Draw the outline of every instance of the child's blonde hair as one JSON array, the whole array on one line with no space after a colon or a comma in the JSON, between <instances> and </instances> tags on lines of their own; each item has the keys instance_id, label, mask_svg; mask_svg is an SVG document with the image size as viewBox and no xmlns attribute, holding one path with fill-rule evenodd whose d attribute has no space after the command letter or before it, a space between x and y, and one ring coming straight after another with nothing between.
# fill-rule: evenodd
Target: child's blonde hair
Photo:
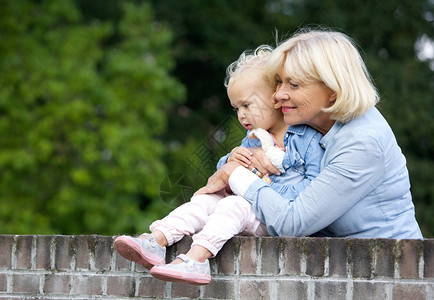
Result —
<instances>
[{"instance_id":1,"label":"child's blonde hair","mask_svg":"<svg viewBox=\"0 0 434 300\"><path fill-rule=\"evenodd\" d=\"M226 76L224 82L224 86L227 88L243 73L247 70L254 68L260 67L265 70L266 63L269 57L273 50L271 46L266 45L262 45L253 50L247 50L242 53L239 58L228 66L226 70ZM268 81L268 76L266 76L264 70L264 79Z\"/></svg>"},{"instance_id":2,"label":"child's blonde hair","mask_svg":"<svg viewBox=\"0 0 434 300\"><path fill-rule=\"evenodd\" d=\"M346 123L364 114L379 101L379 96L365 65L352 40L343 33L324 30L303 29L277 47L270 56L267 66L267 72L270 79L275 78L277 73L283 68L284 74L299 82L317 81L322 82L337 94L336 102L329 108L323 108L324 112L330 113L331 119Z\"/></svg>"}]
</instances>

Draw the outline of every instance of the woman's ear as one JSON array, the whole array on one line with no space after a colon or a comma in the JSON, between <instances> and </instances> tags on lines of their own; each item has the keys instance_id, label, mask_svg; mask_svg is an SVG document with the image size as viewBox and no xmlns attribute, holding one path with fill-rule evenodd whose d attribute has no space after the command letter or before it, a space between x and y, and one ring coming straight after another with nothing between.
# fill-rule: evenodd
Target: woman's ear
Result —
<instances>
[{"instance_id":1,"label":"woman's ear","mask_svg":"<svg viewBox=\"0 0 434 300\"><path fill-rule=\"evenodd\" d=\"M337 97L337 93L334 91L330 89L329 96L329 102L333 104L336 101Z\"/></svg>"}]
</instances>

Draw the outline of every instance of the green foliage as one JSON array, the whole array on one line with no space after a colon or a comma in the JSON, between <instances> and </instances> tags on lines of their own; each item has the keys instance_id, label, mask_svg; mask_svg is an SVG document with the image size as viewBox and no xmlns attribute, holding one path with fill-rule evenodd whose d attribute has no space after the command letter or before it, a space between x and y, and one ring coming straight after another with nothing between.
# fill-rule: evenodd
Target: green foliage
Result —
<instances>
[{"instance_id":1,"label":"green foliage","mask_svg":"<svg viewBox=\"0 0 434 300\"><path fill-rule=\"evenodd\" d=\"M46 1L9 1L3 4L0 17L0 31L3 42L0 46L1 77L0 82L0 130L2 137L0 144L0 226L2 233L91 233L112 234L116 232L135 232L144 230L145 214L139 208L159 199L159 178L167 171L164 163L165 147L158 139L166 129L166 112L174 102L183 98L184 89L169 73L174 64L169 49L172 38L170 32L155 21L149 5L123 4L119 22L85 21L74 2L66 0Z\"/></svg>"}]
</instances>

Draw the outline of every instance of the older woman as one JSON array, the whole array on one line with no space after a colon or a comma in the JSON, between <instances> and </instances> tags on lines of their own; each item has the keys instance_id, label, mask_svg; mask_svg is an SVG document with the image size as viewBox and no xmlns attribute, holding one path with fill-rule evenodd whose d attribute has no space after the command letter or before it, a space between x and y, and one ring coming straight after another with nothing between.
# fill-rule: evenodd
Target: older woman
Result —
<instances>
[{"instance_id":1,"label":"older woman","mask_svg":"<svg viewBox=\"0 0 434 300\"><path fill-rule=\"evenodd\" d=\"M387 122L375 106L379 98L361 57L350 38L339 32L304 30L297 33L274 50L268 66L269 76L275 80L277 85L275 97L280 103L285 122L289 125L306 124L320 131L324 136L320 142L325 151L321 164L321 172L296 199L285 199L247 169L232 162L228 163L215 173L198 193L211 193L228 186L235 193L250 202L258 219L266 225L270 234L277 236L301 236L314 235L348 237L417 239L422 237L415 215L410 189L409 176L405 159ZM252 163L262 174L278 173L262 152L258 150Z\"/></svg>"}]
</instances>

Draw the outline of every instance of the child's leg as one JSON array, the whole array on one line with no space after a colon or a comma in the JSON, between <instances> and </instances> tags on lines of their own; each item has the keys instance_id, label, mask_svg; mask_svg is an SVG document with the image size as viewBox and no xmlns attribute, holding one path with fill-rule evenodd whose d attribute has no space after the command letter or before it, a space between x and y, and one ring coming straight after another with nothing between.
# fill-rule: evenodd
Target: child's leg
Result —
<instances>
[{"instance_id":1,"label":"child's leg","mask_svg":"<svg viewBox=\"0 0 434 300\"><path fill-rule=\"evenodd\" d=\"M243 198L239 196L228 196L218 202L214 211L209 217L205 225L201 231L193 236L193 243L191 248L186 255L180 255L171 264L163 266L156 266L151 269L151 274L155 277L167 281L179 281L197 285L210 283L211 279L209 263L207 259L216 255L219 250L223 247L224 243L235 235L240 233L244 234L259 235L268 235L266 229L255 216L252 206Z\"/></svg>"},{"instance_id":2,"label":"child's leg","mask_svg":"<svg viewBox=\"0 0 434 300\"><path fill-rule=\"evenodd\" d=\"M182 205L174 210L166 217L153 223L150 227L152 234L143 234L137 238L129 236L121 236L116 238L114 245L118 253L125 258L144 266L148 269L155 265L165 264L166 248L164 247L180 240L183 236L193 234L203 228L205 222L209 214L213 212L217 202L224 197L224 193L220 194L213 194L201 195L192 197L191 201Z\"/></svg>"},{"instance_id":3,"label":"child's leg","mask_svg":"<svg viewBox=\"0 0 434 300\"><path fill-rule=\"evenodd\" d=\"M151 224L150 227L151 232L159 231L164 235L167 241L167 245L169 246L179 241L186 235L192 235L203 228L207 220L209 215L213 213L216 206L219 201L229 194L222 193L207 194L195 196L192 197L190 202L185 203L174 210L170 214L164 218L156 221Z\"/></svg>"},{"instance_id":4,"label":"child's leg","mask_svg":"<svg viewBox=\"0 0 434 300\"><path fill-rule=\"evenodd\" d=\"M237 234L257 236L269 235L264 225L258 220L250 203L242 197L233 195L220 200L214 211L209 217L203 230L193 236L193 240L192 247L196 246L200 246L208 250L212 255L211 257L216 255L227 241Z\"/></svg>"}]
</instances>

